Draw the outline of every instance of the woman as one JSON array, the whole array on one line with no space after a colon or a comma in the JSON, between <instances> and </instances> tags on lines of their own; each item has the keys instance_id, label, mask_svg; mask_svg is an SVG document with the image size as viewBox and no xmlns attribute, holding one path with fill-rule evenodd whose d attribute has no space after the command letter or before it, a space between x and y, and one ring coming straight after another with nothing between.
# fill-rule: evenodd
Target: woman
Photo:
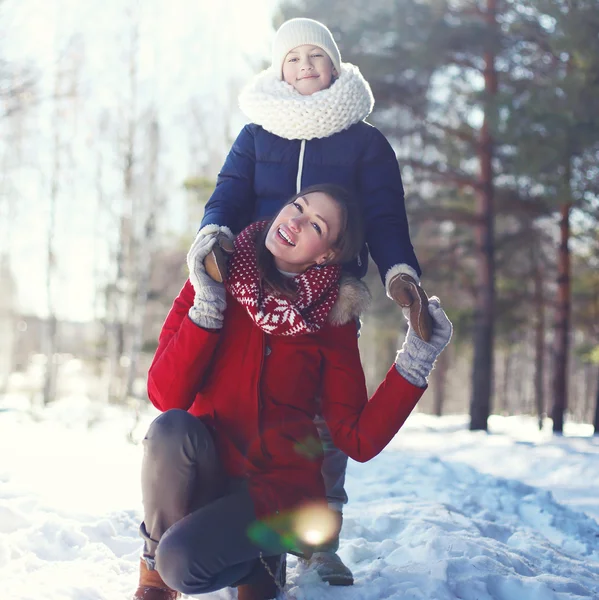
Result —
<instances>
[{"instance_id":1,"label":"woman","mask_svg":"<svg viewBox=\"0 0 599 600\"><path fill-rule=\"evenodd\" d=\"M203 262L225 228L210 225L200 231L188 255L189 277L165 321L149 376L149 399L164 413L155 420L146 436L142 480L145 519L140 529L146 541L137 598L176 599L176 591L197 595L237 584L239 599L273 599L284 581L284 560L277 559L288 550L303 551L291 527L304 506L327 503L321 471L322 458L314 418L318 410L325 417L336 445L355 460L366 461L378 454L398 431L424 391L434 361L451 337L451 325L435 299L429 307L434 326L430 343L422 342L409 327L405 343L382 385L368 401L357 343L357 320L370 295L362 282L342 276L341 265L356 255L362 245L360 208L347 192L335 185L312 186L291 199L270 223L254 223L236 238L226 287L207 276Z\"/></svg>"}]
</instances>

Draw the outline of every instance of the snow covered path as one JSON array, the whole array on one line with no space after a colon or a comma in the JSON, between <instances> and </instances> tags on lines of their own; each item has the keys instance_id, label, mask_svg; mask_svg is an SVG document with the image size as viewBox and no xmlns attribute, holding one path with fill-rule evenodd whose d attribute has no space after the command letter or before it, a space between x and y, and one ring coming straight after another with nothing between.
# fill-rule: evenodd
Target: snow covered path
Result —
<instances>
[{"instance_id":1,"label":"snow covered path","mask_svg":"<svg viewBox=\"0 0 599 600\"><path fill-rule=\"evenodd\" d=\"M599 440L588 437L588 428L570 428L570 436L559 439L535 431L533 419L495 417L491 422L492 435L467 432L465 417L434 418L415 414L386 451L366 465L351 463L348 475L349 504L346 508L341 553L357 577L353 588L331 588L317 581L312 573L302 573L291 556L288 583L290 595L299 600L399 599L404 600L599 600ZM139 469L142 448L127 441L133 418L114 408L100 407L80 398L55 404L34 419L14 403L0 414L0 580L3 600L111 600L128 598L136 584L140 544L137 532L140 516ZM146 415L133 434L139 440L155 412ZM235 592L228 590L202 597L212 600L235 598Z\"/></svg>"}]
</instances>

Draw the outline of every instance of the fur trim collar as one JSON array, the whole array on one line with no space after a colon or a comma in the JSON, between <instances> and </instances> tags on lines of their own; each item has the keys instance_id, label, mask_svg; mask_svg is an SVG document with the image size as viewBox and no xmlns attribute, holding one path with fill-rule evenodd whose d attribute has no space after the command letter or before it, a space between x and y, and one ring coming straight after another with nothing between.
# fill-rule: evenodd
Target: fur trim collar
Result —
<instances>
[{"instance_id":1,"label":"fur trim collar","mask_svg":"<svg viewBox=\"0 0 599 600\"><path fill-rule=\"evenodd\" d=\"M339 295L328 317L328 321L335 326L340 326L345 324L360 317L370 304L371 300L371 295L369 290L364 282L350 275L343 275L340 282Z\"/></svg>"},{"instance_id":2,"label":"fur trim collar","mask_svg":"<svg viewBox=\"0 0 599 600\"><path fill-rule=\"evenodd\" d=\"M375 103L370 86L361 74L357 66L350 63L342 63L340 76L330 87L308 96L301 95L293 87L281 79L272 67L258 74L239 95L239 105L243 113L253 122L261 126L266 130L285 139L295 140L297 139L308 140L316 138L325 138L344 130L366 118L372 111Z\"/></svg>"}]
</instances>

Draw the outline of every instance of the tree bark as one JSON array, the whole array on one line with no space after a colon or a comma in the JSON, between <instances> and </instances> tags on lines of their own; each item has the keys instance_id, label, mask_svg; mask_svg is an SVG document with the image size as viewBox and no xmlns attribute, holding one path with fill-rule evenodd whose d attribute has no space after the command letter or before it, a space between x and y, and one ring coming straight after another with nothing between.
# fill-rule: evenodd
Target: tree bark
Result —
<instances>
[{"instance_id":1,"label":"tree bark","mask_svg":"<svg viewBox=\"0 0 599 600\"><path fill-rule=\"evenodd\" d=\"M119 235L116 253L116 285L110 287L107 302L110 312L108 323L108 331L110 335L108 342L110 367L109 372L109 395L112 400L119 402L126 392L127 383L126 379L131 360L127 354L131 341L130 324L136 293L133 268L135 257L134 218L136 218L134 202L134 169L137 163L136 148L137 122L137 87L139 40L139 24L136 15L132 15L130 26L130 46L128 50L128 72L129 94L128 102L125 108L126 122L123 128L126 132L122 146L122 203L119 224Z\"/></svg>"},{"instance_id":2,"label":"tree bark","mask_svg":"<svg viewBox=\"0 0 599 600\"><path fill-rule=\"evenodd\" d=\"M543 275L541 267L537 264L535 268L534 287L534 302L536 318L535 323L535 379L534 383L535 389L535 402L537 413L539 430L542 430L543 425L544 407L544 349L545 325L543 283Z\"/></svg>"},{"instance_id":3,"label":"tree bark","mask_svg":"<svg viewBox=\"0 0 599 600\"><path fill-rule=\"evenodd\" d=\"M593 365L590 363L585 363L583 367L584 379L584 389L582 395L582 399L581 420L587 423L590 419L592 403L592 392L594 375L593 370Z\"/></svg>"},{"instance_id":4,"label":"tree bark","mask_svg":"<svg viewBox=\"0 0 599 600\"><path fill-rule=\"evenodd\" d=\"M55 399L56 387L56 360L55 362L58 323L57 322L53 288L57 270L55 248L56 218L58 198L60 187L61 163L61 132L63 124L59 105L61 92L61 72L62 66L60 62L56 67L54 82L53 115L53 157L50 194L49 195L49 212L46 242L46 270L45 277L47 318L44 330L43 346L46 360L42 392L42 401L45 406Z\"/></svg>"},{"instance_id":5,"label":"tree bark","mask_svg":"<svg viewBox=\"0 0 599 600\"><path fill-rule=\"evenodd\" d=\"M433 370L434 384L433 409L436 416L441 417L443 414L443 409L445 401L446 383L447 374L449 369L449 353L447 348L438 358L435 369Z\"/></svg>"},{"instance_id":6,"label":"tree bark","mask_svg":"<svg viewBox=\"0 0 599 600\"><path fill-rule=\"evenodd\" d=\"M511 375L511 371L512 355L511 348L508 346L505 351L503 365L504 363L503 380L503 385L500 410L502 414L507 415L509 412L509 392L510 388L509 384Z\"/></svg>"},{"instance_id":7,"label":"tree bark","mask_svg":"<svg viewBox=\"0 0 599 600\"><path fill-rule=\"evenodd\" d=\"M568 405L568 382L567 373L569 345L570 315L570 272L569 237L569 219L571 204L563 204L560 211L560 243L558 253L558 284L554 350L553 383L552 387L553 397L552 415L553 423L553 433L563 434L564 414Z\"/></svg>"},{"instance_id":8,"label":"tree bark","mask_svg":"<svg viewBox=\"0 0 599 600\"><path fill-rule=\"evenodd\" d=\"M498 88L498 79L495 63L494 37L497 30L497 0L487 0L485 19L487 23L489 45L484 54L485 67L484 71L485 91L487 96L484 119L481 129L479 154L481 170L481 186L477 193L476 211L478 218L476 233L478 273L478 288L476 297L474 343L474 353L472 377L472 394L470 406L470 430L487 430L487 421L490 413L493 384L494 307L495 295L494 214L494 177L493 164L494 146L491 129L491 122L494 110L492 104Z\"/></svg>"},{"instance_id":9,"label":"tree bark","mask_svg":"<svg viewBox=\"0 0 599 600\"><path fill-rule=\"evenodd\" d=\"M134 396L134 387L143 341L143 334L150 282L152 259L155 249L156 218L160 207L160 193L158 188L159 154L160 141L158 121L153 120L149 129L150 162L148 166L148 177L150 192L150 205L146 216L142 239L139 244L140 249L137 261L135 274L136 282L136 295L130 319L131 333L130 347L129 351L130 359L125 385L121 399L122 404ZM139 419L139 410L136 415Z\"/></svg>"},{"instance_id":10,"label":"tree bark","mask_svg":"<svg viewBox=\"0 0 599 600\"><path fill-rule=\"evenodd\" d=\"M594 435L599 437L599 368L598 370L597 386L596 393L595 413L594 418Z\"/></svg>"}]
</instances>

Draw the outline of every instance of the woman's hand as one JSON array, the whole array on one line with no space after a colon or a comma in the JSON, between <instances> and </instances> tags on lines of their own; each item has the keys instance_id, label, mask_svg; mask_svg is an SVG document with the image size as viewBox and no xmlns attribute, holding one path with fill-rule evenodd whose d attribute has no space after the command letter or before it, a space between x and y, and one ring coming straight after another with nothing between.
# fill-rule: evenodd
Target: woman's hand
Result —
<instances>
[{"instance_id":1,"label":"woman's hand","mask_svg":"<svg viewBox=\"0 0 599 600\"><path fill-rule=\"evenodd\" d=\"M432 332L430 340L426 342L418 337L408 321L408 332L401 350L399 351L395 362L397 371L407 380L418 387L426 387L430 373L438 356L450 341L453 329L452 325L444 311L440 306L440 300L436 297L430 297L428 306L428 310L432 320Z\"/></svg>"},{"instance_id":2,"label":"woman's hand","mask_svg":"<svg viewBox=\"0 0 599 600\"><path fill-rule=\"evenodd\" d=\"M207 274L204 264L204 260L217 242L219 235L224 234L232 238L232 234L227 228L216 225L207 225L199 231L187 255L187 263L189 271L189 278L195 292L194 304L189 311L189 316L194 323L206 329L221 329L223 322L223 313L226 307L226 293L224 284L216 281Z\"/></svg>"}]
</instances>

